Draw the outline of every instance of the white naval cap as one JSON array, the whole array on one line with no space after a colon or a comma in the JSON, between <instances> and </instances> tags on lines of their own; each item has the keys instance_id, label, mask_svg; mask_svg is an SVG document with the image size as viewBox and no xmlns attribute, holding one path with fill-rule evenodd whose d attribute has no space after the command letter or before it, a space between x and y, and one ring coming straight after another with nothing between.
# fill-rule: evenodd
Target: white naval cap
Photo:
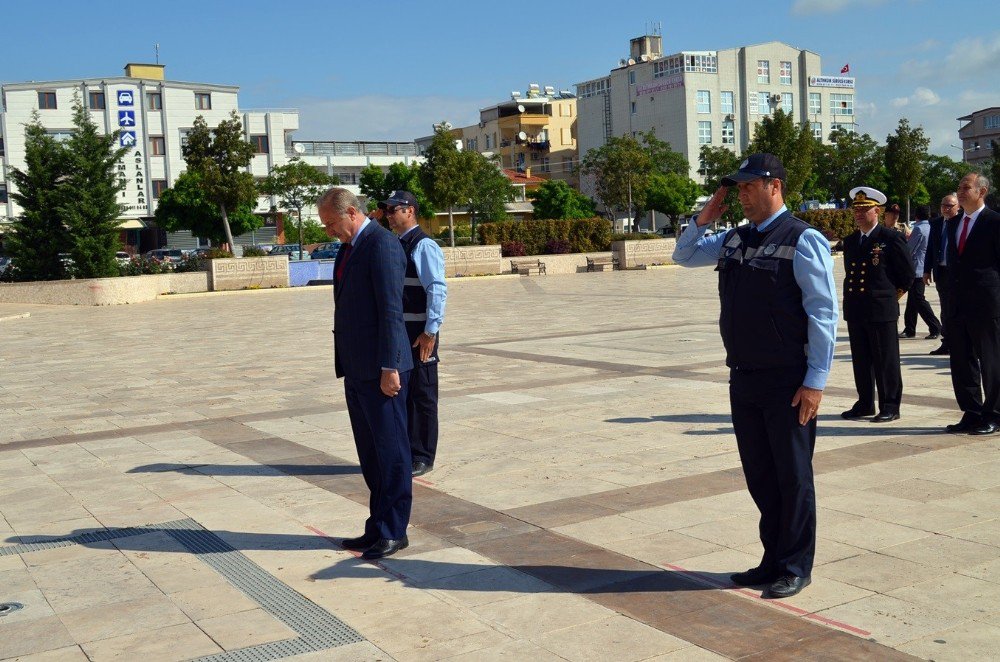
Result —
<instances>
[{"instance_id":1,"label":"white naval cap","mask_svg":"<svg viewBox=\"0 0 1000 662\"><path fill-rule=\"evenodd\" d=\"M887 199L886 195L874 188L862 186L851 189L850 194L852 201L852 207L874 207L886 204Z\"/></svg>"}]
</instances>

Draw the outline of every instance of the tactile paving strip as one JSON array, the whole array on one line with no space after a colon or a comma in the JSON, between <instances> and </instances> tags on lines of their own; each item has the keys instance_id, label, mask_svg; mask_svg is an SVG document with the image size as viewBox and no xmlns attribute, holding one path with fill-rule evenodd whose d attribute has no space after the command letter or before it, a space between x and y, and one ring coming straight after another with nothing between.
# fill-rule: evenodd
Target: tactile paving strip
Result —
<instances>
[{"instance_id":1,"label":"tactile paving strip","mask_svg":"<svg viewBox=\"0 0 1000 662\"><path fill-rule=\"evenodd\" d=\"M92 532L76 536L0 547L0 556L28 553L58 547L99 542L158 532L166 533L212 568L238 589L260 605L262 609L283 623L298 634L296 638L249 647L197 658L201 662L263 662L364 641L363 637L353 629L264 570L220 538L190 518L160 524Z\"/></svg>"}]
</instances>

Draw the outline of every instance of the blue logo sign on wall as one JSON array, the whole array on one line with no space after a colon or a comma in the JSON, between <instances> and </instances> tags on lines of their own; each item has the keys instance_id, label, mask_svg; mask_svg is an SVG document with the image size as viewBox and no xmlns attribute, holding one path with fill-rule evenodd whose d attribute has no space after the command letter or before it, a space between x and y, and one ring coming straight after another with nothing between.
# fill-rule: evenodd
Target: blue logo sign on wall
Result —
<instances>
[{"instance_id":1,"label":"blue logo sign on wall","mask_svg":"<svg viewBox=\"0 0 1000 662\"><path fill-rule=\"evenodd\" d=\"M134 94L132 90L118 90L117 94L118 102L118 106L134 106Z\"/></svg>"},{"instance_id":2,"label":"blue logo sign on wall","mask_svg":"<svg viewBox=\"0 0 1000 662\"><path fill-rule=\"evenodd\" d=\"M134 147L137 143L136 132L132 131L122 131L120 135L120 145L123 147Z\"/></svg>"},{"instance_id":3,"label":"blue logo sign on wall","mask_svg":"<svg viewBox=\"0 0 1000 662\"><path fill-rule=\"evenodd\" d=\"M135 111L131 110L118 110L118 116L119 126L124 127L134 127L136 123L135 115Z\"/></svg>"}]
</instances>

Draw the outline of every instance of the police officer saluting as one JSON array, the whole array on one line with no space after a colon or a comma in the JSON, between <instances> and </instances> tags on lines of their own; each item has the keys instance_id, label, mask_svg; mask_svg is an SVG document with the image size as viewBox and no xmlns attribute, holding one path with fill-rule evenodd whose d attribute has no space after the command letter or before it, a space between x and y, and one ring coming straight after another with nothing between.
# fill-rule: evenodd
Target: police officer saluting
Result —
<instances>
[{"instance_id":1,"label":"police officer saluting","mask_svg":"<svg viewBox=\"0 0 1000 662\"><path fill-rule=\"evenodd\" d=\"M886 196L876 189L861 186L851 190L852 209L858 230L844 240L845 277L843 310L849 334L854 376L858 399L852 408L840 414L845 419L872 417L871 422L880 423L899 419L902 385L897 328L899 313L898 300L912 284L915 277L914 267L902 233L887 229L879 223L879 208L886 203ZM876 388L878 392L878 414L874 406Z\"/></svg>"},{"instance_id":2,"label":"police officer saluting","mask_svg":"<svg viewBox=\"0 0 1000 662\"><path fill-rule=\"evenodd\" d=\"M837 318L832 261L828 241L816 230L791 214L784 204L786 172L780 160L770 153L751 154L735 173L721 180L722 186L679 239L672 258L681 266L717 265L721 302L720 329L730 369L730 404L738 449L749 492L760 512L759 531L764 553L759 566L730 576L735 585L764 585L763 598L785 598L795 595L810 583L816 543L816 504L812 464L816 435L816 417L833 358ZM748 224L724 233L705 237L706 226L720 218L726 209L722 202L729 188L736 186Z\"/></svg>"}]
</instances>

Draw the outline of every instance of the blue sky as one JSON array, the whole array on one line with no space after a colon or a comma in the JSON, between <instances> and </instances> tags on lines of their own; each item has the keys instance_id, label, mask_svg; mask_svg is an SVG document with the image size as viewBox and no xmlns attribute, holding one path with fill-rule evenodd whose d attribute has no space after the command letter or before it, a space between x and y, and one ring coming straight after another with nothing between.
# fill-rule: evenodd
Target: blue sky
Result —
<instances>
[{"instance_id":1,"label":"blue sky","mask_svg":"<svg viewBox=\"0 0 1000 662\"><path fill-rule=\"evenodd\" d=\"M120 75L125 62L152 61L156 42L169 79L240 85L241 108L298 108L301 112L299 139L406 140L431 133L431 123L447 119L457 126L478 121L478 108L508 98L511 90L524 90L531 81L565 90L580 81L607 73L628 50L628 39L643 34L653 21L661 24L665 52L721 49L777 39L820 54L825 74L837 74L846 62L858 80L856 103L859 128L883 142L901 116L925 128L935 152L959 158L956 117L1000 102L1000 3L990 0L948 3L937 0L790 0L767 2L677 2L633 0L627 3L539 0L523 3L428 0L424 2L193 1L76 3L40 0L7 3L3 11L5 30L0 45L0 81L12 82Z\"/></svg>"}]
</instances>

